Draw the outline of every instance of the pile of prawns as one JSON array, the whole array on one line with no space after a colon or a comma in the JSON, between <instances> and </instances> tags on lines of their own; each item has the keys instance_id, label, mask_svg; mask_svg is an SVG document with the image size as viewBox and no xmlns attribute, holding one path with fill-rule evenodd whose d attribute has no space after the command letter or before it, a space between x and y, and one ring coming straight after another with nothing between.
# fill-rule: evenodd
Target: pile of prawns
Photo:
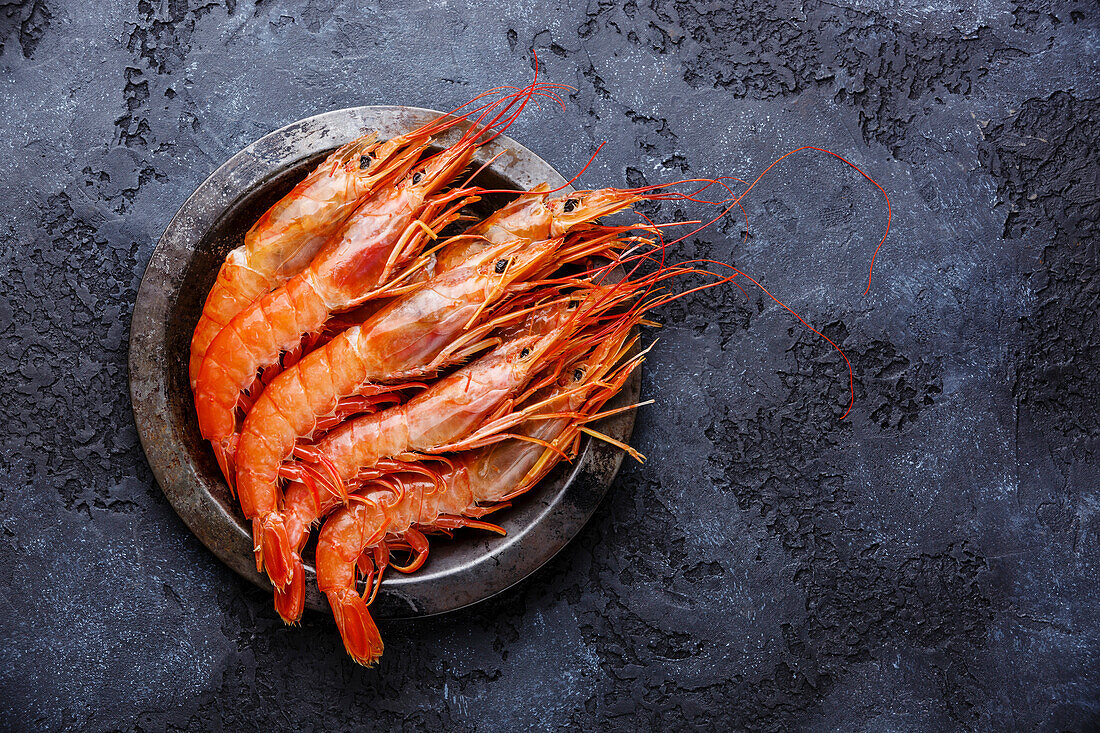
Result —
<instances>
[{"instance_id":1,"label":"pile of prawns","mask_svg":"<svg viewBox=\"0 0 1100 733\"><path fill-rule=\"evenodd\" d=\"M667 278L702 271L687 264L665 266L659 224L609 226L598 221L646 199L698 198L659 187L576 191L556 197L547 184L522 193L483 219L469 215L469 206L491 191L470 184L481 168L460 182L478 148L502 134L534 97L556 97L557 86L535 80L528 87L493 89L427 124L383 142L370 132L336 150L260 218L222 264L193 335L188 369L199 426L252 528L257 571L266 572L275 589L275 608L287 623L298 623L304 609L303 549L314 526L320 526L316 547L317 586L327 596L346 649L356 663L372 665L384 647L369 610L387 568L410 573L423 566L430 548L426 536L465 527L504 532L483 519L531 488L562 460L575 457L584 434L609 441L641 460L634 450L592 428L592 423L627 408L605 409L645 357L635 342L648 311L674 297L659 289ZM458 141L439 149L439 137L454 129ZM465 230L444 239L441 231Z\"/></svg>"}]
</instances>

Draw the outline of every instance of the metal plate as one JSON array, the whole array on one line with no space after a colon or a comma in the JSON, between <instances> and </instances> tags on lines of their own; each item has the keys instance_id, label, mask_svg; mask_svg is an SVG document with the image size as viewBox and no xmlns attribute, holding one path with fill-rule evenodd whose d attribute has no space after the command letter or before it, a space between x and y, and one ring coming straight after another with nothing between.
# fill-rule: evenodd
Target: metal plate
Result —
<instances>
[{"instance_id":1,"label":"metal plate","mask_svg":"<svg viewBox=\"0 0 1100 733\"><path fill-rule=\"evenodd\" d=\"M195 535L228 566L257 585L271 589L266 577L255 571L249 527L220 475L212 453L199 435L186 371L190 341L206 295L226 254L241 243L246 230L330 151L373 128L387 139L433 119L440 113L420 108L373 106L339 110L304 119L267 135L232 157L199 186L168 225L144 273L131 324L129 360L132 405L140 438L152 471L173 507ZM402 618L431 615L458 609L493 596L527 577L559 552L585 524L608 489L620 465L622 452L605 444L586 439L574 464L561 466L511 508L493 516L509 533L505 538L462 529L453 540L433 541L428 563L412 576L389 573L371 610L377 618ZM544 181L558 187L566 181L543 160L517 142L503 136L479 150L476 160L483 163L502 153L477 182L491 188L528 189ZM627 442L633 428L634 410L594 426L610 436ZM304 556L307 566L307 607L327 611L327 603L315 584L311 542ZM637 402L641 375L637 372L608 408ZM484 206L498 205L509 198L504 196Z\"/></svg>"}]
</instances>

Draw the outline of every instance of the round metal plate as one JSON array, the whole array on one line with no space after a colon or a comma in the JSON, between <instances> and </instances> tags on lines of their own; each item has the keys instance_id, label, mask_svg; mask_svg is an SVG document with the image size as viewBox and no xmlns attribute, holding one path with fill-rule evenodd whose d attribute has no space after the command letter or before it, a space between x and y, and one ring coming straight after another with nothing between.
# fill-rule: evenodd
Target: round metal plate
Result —
<instances>
[{"instance_id":1,"label":"round metal plate","mask_svg":"<svg viewBox=\"0 0 1100 733\"><path fill-rule=\"evenodd\" d=\"M385 139L436 118L439 112L409 107L373 106L339 110L304 119L267 135L234 155L198 187L171 221L155 249L140 285L131 325L129 361L132 404L139 435L153 473L174 509L199 539L235 572L269 590L267 578L255 571L249 527L219 473L213 454L199 435L187 375L187 360L191 336L206 296L227 253L242 242L244 232L276 201L332 150L373 128ZM506 538L463 529L452 540L434 541L427 565L413 575L388 574L371 611L379 618L403 618L436 614L458 609L493 596L527 577L560 551L583 526L609 488L622 460L621 450L587 439L574 463L561 466L511 508L493 516L508 532ZM490 188L526 189L545 181L556 187L566 182L553 168L529 150L503 135L477 152L479 164L501 154L477 182ZM594 426L610 436L627 442L633 428L634 410ZM311 545L306 549L308 607L327 611L325 599L316 589ZM641 377L637 372L622 392L607 408L637 402ZM488 208L508 200L506 196L482 203Z\"/></svg>"}]
</instances>

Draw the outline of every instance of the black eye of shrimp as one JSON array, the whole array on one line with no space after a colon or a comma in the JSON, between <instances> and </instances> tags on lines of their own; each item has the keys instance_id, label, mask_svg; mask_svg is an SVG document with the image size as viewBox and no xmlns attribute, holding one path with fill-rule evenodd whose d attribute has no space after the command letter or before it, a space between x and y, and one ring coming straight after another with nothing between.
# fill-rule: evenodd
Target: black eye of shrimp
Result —
<instances>
[{"instance_id":1,"label":"black eye of shrimp","mask_svg":"<svg viewBox=\"0 0 1100 733\"><path fill-rule=\"evenodd\" d=\"M495 269L496 274L500 274L504 273L507 267L508 261L507 259L501 259L496 262L494 270Z\"/></svg>"},{"instance_id":2,"label":"black eye of shrimp","mask_svg":"<svg viewBox=\"0 0 1100 733\"><path fill-rule=\"evenodd\" d=\"M571 198L565 201L563 208L566 213L571 212L575 210L579 203L577 199Z\"/></svg>"},{"instance_id":3,"label":"black eye of shrimp","mask_svg":"<svg viewBox=\"0 0 1100 733\"><path fill-rule=\"evenodd\" d=\"M359 164L360 170L364 170L368 169L372 161L371 155L362 155L360 159Z\"/></svg>"},{"instance_id":4,"label":"black eye of shrimp","mask_svg":"<svg viewBox=\"0 0 1100 733\"><path fill-rule=\"evenodd\" d=\"M570 300L567 304L567 308L568 310L572 310L577 308L579 304L579 302L575 300Z\"/></svg>"},{"instance_id":5,"label":"black eye of shrimp","mask_svg":"<svg viewBox=\"0 0 1100 733\"><path fill-rule=\"evenodd\" d=\"M522 359L526 358L530 355L531 351L530 348L525 348L521 350L520 357Z\"/></svg>"},{"instance_id":6,"label":"black eye of shrimp","mask_svg":"<svg viewBox=\"0 0 1100 733\"><path fill-rule=\"evenodd\" d=\"M584 371L580 368L576 368L573 373L573 380L578 382L584 377Z\"/></svg>"},{"instance_id":7,"label":"black eye of shrimp","mask_svg":"<svg viewBox=\"0 0 1100 733\"><path fill-rule=\"evenodd\" d=\"M418 171L413 174L412 179L412 183L415 184L419 183L423 175L421 172Z\"/></svg>"}]
</instances>

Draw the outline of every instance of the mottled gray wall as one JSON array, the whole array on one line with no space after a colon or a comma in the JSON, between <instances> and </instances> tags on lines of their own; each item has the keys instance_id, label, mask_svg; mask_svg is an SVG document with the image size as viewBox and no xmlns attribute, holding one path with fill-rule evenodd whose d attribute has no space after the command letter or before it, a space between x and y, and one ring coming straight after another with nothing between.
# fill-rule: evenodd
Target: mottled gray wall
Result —
<instances>
[{"instance_id":1,"label":"mottled gray wall","mask_svg":"<svg viewBox=\"0 0 1100 733\"><path fill-rule=\"evenodd\" d=\"M1098 575L1100 404L1097 11L1094 2L936 2L589 2L587 6L262 0L95 2L36 0L0 4L2 282L0 293L0 416L5 424L0 492L0 714L9 729L208 728L248 722L297 727L443 727L462 729L679 726L874 731L1087 729L1100 719ZM273 128L331 108L374 103L450 108L490 85L528 81L534 48L546 79L574 85L565 108L528 113L510 132L564 172L578 170L601 140L610 141L581 181L591 186L651 183L695 175L754 175L780 154L806 143L831 148L861 166L890 192L895 218L866 297L866 264L886 222L878 191L837 161L808 151L784 162L745 199L749 228L734 219L677 247L680 255L724 258L753 275L846 350L855 371L856 408L845 422L846 372L838 355L758 291L714 290L671 304L644 377L645 407L633 441L650 462L628 467L579 539L528 583L481 607L426 623L387 624L381 668L364 671L347 661L332 623L318 615L285 629L265 596L228 572L190 535L163 499L145 464L129 412L125 353L134 292L157 237L191 190L230 154ZM664 204L659 216L688 214Z\"/></svg>"}]
</instances>

